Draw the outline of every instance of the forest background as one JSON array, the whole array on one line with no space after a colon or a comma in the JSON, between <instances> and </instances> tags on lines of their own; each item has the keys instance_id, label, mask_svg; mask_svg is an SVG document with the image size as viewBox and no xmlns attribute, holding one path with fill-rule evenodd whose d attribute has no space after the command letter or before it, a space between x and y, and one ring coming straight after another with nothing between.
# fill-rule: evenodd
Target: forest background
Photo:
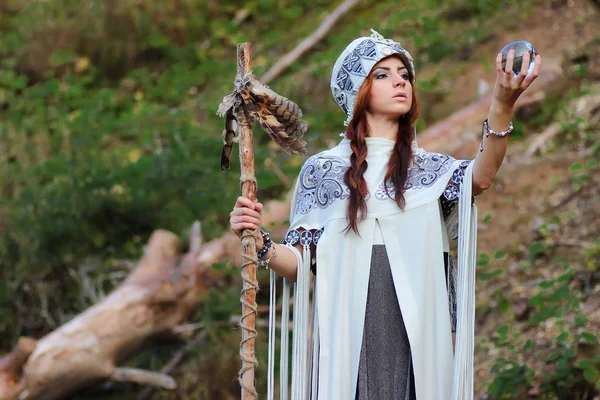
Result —
<instances>
[{"instance_id":1,"label":"forest background","mask_svg":"<svg viewBox=\"0 0 600 400\"><path fill-rule=\"evenodd\" d=\"M215 116L221 98L230 91L236 68L235 44L251 41L255 75L259 77L317 27L337 5L325 0L146 0L64 0L22 1L0 0L0 353L8 353L20 336L42 337L105 297L136 265L153 230L166 229L186 238L193 221L201 221L204 240L219 238L227 231L230 211L239 193L239 160L234 156L230 172L220 172L223 121ZM330 96L329 81L332 65L347 43L373 29L400 42L414 55L423 113L416 129L420 132L481 98L493 86L495 53L509 40L526 39L533 43L544 58L544 68L559 68L564 77L557 89L517 113L507 158L493 188L480 197L476 362L478 399L590 399L600 397L600 295L599 126L600 114L600 6L597 1L553 0L361 1L339 21L323 39L268 84L300 105L310 129L306 135L309 155L336 144L344 116ZM230 323L239 313L240 271L227 259L211 267L222 276L205 294L190 320L204 336L172 374L179 386L175 391L155 392L153 399L231 399L240 397L237 383L239 331ZM285 198L305 159L280 152L263 133L254 135L259 201ZM126 362L130 366L158 370L185 344L165 340L147 347ZM136 385L100 382L75 392L69 399L135 399L144 388ZM263 394L266 386L266 329L259 329L257 385ZM535 153L527 150L550 126L555 128ZM268 290L261 291L258 302L268 304ZM477 132L464 132L476 143Z\"/></svg>"}]
</instances>

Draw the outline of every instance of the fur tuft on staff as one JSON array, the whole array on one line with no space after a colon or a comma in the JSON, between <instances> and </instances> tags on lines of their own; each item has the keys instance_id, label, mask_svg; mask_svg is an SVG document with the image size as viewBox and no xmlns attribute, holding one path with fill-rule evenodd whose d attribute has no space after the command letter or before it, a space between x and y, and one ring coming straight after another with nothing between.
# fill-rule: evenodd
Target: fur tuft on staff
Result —
<instances>
[{"instance_id":1,"label":"fur tuft on staff","mask_svg":"<svg viewBox=\"0 0 600 400\"><path fill-rule=\"evenodd\" d=\"M287 153L306 154L306 143L302 138L307 130L307 124L301 119L302 112L298 105L287 98L278 94L254 78L250 72L242 77L236 77L233 92L224 97L216 114L226 119L225 129L223 133L224 146L221 157L221 170L229 169L231 150L236 136L237 122L236 115L240 112L244 112L247 118L251 122L258 120L260 124L274 141Z\"/></svg>"}]
</instances>

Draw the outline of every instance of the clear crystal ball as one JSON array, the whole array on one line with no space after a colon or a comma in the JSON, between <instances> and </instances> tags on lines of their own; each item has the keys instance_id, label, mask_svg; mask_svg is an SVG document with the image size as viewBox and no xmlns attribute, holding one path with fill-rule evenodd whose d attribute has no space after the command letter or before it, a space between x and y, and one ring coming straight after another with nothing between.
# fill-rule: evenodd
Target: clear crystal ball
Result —
<instances>
[{"instance_id":1,"label":"clear crystal ball","mask_svg":"<svg viewBox=\"0 0 600 400\"><path fill-rule=\"evenodd\" d=\"M512 71L515 77L519 74L522 68L523 58L524 54L528 52L530 55L530 61L527 74L529 75L533 70L535 66L535 62L534 57L538 54L536 50L532 44L524 40L516 40L507 43L501 50L502 58L502 68L505 72L506 68L507 57L509 50L513 49L515 50L515 54Z\"/></svg>"}]
</instances>

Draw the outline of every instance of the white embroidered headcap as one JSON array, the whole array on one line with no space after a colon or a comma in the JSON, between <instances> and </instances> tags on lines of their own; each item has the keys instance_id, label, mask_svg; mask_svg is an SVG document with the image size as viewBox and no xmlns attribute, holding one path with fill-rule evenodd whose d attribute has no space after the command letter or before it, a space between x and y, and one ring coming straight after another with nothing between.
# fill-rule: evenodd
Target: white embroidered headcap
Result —
<instances>
[{"instance_id":1,"label":"white embroidered headcap","mask_svg":"<svg viewBox=\"0 0 600 400\"><path fill-rule=\"evenodd\" d=\"M346 126L351 122L355 102L358 91L363 82L370 72L374 65L384 58L394 54L403 54L408 60L410 64L406 66L414 79L415 74L413 60L410 54L398 43L390 39L385 39L382 35L371 29L372 33L370 37L363 37L356 39L350 43L338 58L333 68L330 86L336 102L348 116L344 124Z\"/></svg>"}]
</instances>

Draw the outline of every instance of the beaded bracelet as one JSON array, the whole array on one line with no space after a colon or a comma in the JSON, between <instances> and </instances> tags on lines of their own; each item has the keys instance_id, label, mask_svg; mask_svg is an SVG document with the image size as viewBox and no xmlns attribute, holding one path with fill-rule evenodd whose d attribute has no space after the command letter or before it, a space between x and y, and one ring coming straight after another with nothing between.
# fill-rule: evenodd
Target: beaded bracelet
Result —
<instances>
[{"instance_id":1,"label":"beaded bracelet","mask_svg":"<svg viewBox=\"0 0 600 400\"><path fill-rule=\"evenodd\" d=\"M499 132L497 132L489 128L488 118L483 122L482 127L482 137L480 145L480 152L484 151L483 150L483 144L484 136L486 138L492 135L499 137L504 137L510 134L513 130L513 125L510 121L509 126L507 130Z\"/></svg>"},{"instance_id":2,"label":"beaded bracelet","mask_svg":"<svg viewBox=\"0 0 600 400\"><path fill-rule=\"evenodd\" d=\"M277 248L275 243L272 243L273 252L272 253L270 257L264 260L259 261L259 265L266 267L264 268L269 268L268 265L273 258L275 258L276 254L276 250Z\"/></svg>"},{"instance_id":3,"label":"beaded bracelet","mask_svg":"<svg viewBox=\"0 0 600 400\"><path fill-rule=\"evenodd\" d=\"M263 238L264 242L263 247L258 253L257 251L257 257L260 262L266 254L267 254L271 247L273 242L272 241L268 232L261 230L261 234Z\"/></svg>"}]
</instances>

